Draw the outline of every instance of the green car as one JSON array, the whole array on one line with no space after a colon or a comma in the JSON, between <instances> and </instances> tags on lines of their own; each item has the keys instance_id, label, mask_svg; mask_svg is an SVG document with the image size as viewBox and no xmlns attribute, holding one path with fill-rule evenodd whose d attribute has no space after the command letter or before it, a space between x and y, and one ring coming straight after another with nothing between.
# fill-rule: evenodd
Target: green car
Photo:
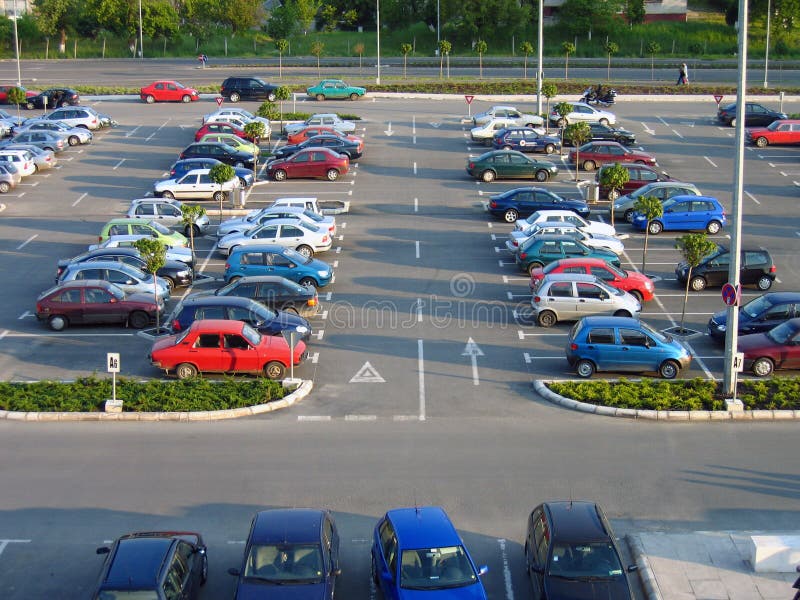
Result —
<instances>
[{"instance_id":1,"label":"green car","mask_svg":"<svg viewBox=\"0 0 800 600\"><path fill-rule=\"evenodd\" d=\"M515 255L515 260L519 269L530 274L535 268L542 268L554 261L567 258L598 258L620 268L620 259L617 254L609 250L589 247L578 241L573 237L567 235L543 234L544 235L533 236L521 244Z\"/></svg>"},{"instance_id":2,"label":"green car","mask_svg":"<svg viewBox=\"0 0 800 600\"><path fill-rule=\"evenodd\" d=\"M507 179L534 179L539 182L544 182L558 174L558 167L552 162L535 158L514 150L494 150L483 154L477 158L469 160L466 169L468 174L474 178L481 179L485 182L490 182L500 178Z\"/></svg>"},{"instance_id":3,"label":"green car","mask_svg":"<svg viewBox=\"0 0 800 600\"><path fill-rule=\"evenodd\" d=\"M147 235L162 241L165 245L175 247L188 246L188 240L183 234L172 231L156 221L148 221L147 219L129 218L118 218L110 221L104 225L99 236L99 242L102 243L111 236L118 235Z\"/></svg>"},{"instance_id":4,"label":"green car","mask_svg":"<svg viewBox=\"0 0 800 600\"><path fill-rule=\"evenodd\" d=\"M260 152L259 146L240 137L234 134L222 133L210 133L203 136L197 143L208 142L218 142L226 144L234 148L239 151L247 152L255 155Z\"/></svg>"},{"instance_id":5,"label":"green car","mask_svg":"<svg viewBox=\"0 0 800 600\"><path fill-rule=\"evenodd\" d=\"M310 96L314 97L319 101L323 101L327 99L344 99L348 98L354 101L365 95L366 89L362 87L351 86L339 79L325 79L314 86L307 88L306 93Z\"/></svg>"}]
</instances>

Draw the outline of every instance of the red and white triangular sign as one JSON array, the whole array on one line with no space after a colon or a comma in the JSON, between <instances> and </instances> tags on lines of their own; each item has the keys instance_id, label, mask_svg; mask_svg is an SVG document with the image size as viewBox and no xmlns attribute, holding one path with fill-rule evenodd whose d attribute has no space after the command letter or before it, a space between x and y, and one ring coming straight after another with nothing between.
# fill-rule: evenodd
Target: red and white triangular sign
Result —
<instances>
[{"instance_id":1,"label":"red and white triangular sign","mask_svg":"<svg viewBox=\"0 0 800 600\"><path fill-rule=\"evenodd\" d=\"M219 107L221 107L222 104L224 99L223 97L216 97L215 99L218 106Z\"/></svg>"},{"instance_id":2,"label":"red and white triangular sign","mask_svg":"<svg viewBox=\"0 0 800 600\"><path fill-rule=\"evenodd\" d=\"M723 95L718 94L714 94L714 96L713 96L717 104L720 104L722 99L723 99Z\"/></svg>"},{"instance_id":3,"label":"red and white triangular sign","mask_svg":"<svg viewBox=\"0 0 800 600\"><path fill-rule=\"evenodd\" d=\"M474 98L474 95L466 95L464 96L467 104L470 105Z\"/></svg>"}]
</instances>

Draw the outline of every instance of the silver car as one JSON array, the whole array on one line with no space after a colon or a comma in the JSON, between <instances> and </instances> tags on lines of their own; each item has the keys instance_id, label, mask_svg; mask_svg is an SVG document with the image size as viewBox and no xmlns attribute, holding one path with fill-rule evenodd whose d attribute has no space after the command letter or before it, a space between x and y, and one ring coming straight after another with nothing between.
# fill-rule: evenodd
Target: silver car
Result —
<instances>
[{"instance_id":1,"label":"silver car","mask_svg":"<svg viewBox=\"0 0 800 600\"><path fill-rule=\"evenodd\" d=\"M0 193L7 193L17 185L18 181L15 180L16 175L12 175L10 171L7 171L5 167L7 163L3 163L0 166Z\"/></svg>"},{"instance_id":2,"label":"silver car","mask_svg":"<svg viewBox=\"0 0 800 600\"><path fill-rule=\"evenodd\" d=\"M327 227L332 236L336 234L336 226L335 217L321 215L307 208L290 206L271 206L254 211L243 217L239 217L226 220L219 225L217 231L217 237L223 237L231 233L245 231L273 219L282 218L296 218L313 223L321 227Z\"/></svg>"},{"instance_id":3,"label":"silver car","mask_svg":"<svg viewBox=\"0 0 800 600\"><path fill-rule=\"evenodd\" d=\"M73 127L81 127L90 130L95 130L99 129L103 126L101 116L95 110L90 107L82 106L66 106L57 109L48 114L44 118L51 120L61 121Z\"/></svg>"},{"instance_id":4,"label":"silver car","mask_svg":"<svg viewBox=\"0 0 800 600\"><path fill-rule=\"evenodd\" d=\"M313 257L316 252L330 250L332 243L332 237L326 227L321 227L295 218L293 219L275 219L242 233L232 233L220 239L217 243L217 247L222 254L228 256L236 248L240 246L274 244L293 249L307 258Z\"/></svg>"},{"instance_id":5,"label":"silver car","mask_svg":"<svg viewBox=\"0 0 800 600\"><path fill-rule=\"evenodd\" d=\"M34 165L37 171L46 170L56 167L57 161L53 152L49 150L43 149L37 146L28 144L20 144L14 143L3 147L6 149L12 149L27 150L32 154Z\"/></svg>"},{"instance_id":6,"label":"silver car","mask_svg":"<svg viewBox=\"0 0 800 600\"><path fill-rule=\"evenodd\" d=\"M596 108L588 104L579 102L572 103L573 111L562 117L553 107L549 116L550 121L561 127L577 122L598 123L605 125L614 125L616 122L616 117L613 113Z\"/></svg>"},{"instance_id":7,"label":"silver car","mask_svg":"<svg viewBox=\"0 0 800 600\"><path fill-rule=\"evenodd\" d=\"M81 144L88 144L92 142L93 138L93 134L87 129L80 127L74 127L60 121L45 119L30 119L18 127L13 130L15 134L25 131L40 130L49 131L66 136L67 141L70 146L75 146Z\"/></svg>"},{"instance_id":8,"label":"silver car","mask_svg":"<svg viewBox=\"0 0 800 600\"><path fill-rule=\"evenodd\" d=\"M162 300L169 299L170 291L169 284L163 279L156 276L156 285L154 290L153 276L129 265L115 261L97 261L89 263L70 263L61 274L58 283L69 281L90 279L95 280L104 280L115 284L127 293L134 293L153 294L157 289L157 299Z\"/></svg>"},{"instance_id":9,"label":"silver car","mask_svg":"<svg viewBox=\"0 0 800 600\"><path fill-rule=\"evenodd\" d=\"M183 232L185 236L189 237L191 227L183 222L182 204L179 200L164 198L143 198L133 200L126 215L131 218L140 218L158 222L172 229L177 229ZM204 214L197 218L194 224L194 236L205 235L210 225L210 219Z\"/></svg>"},{"instance_id":10,"label":"silver car","mask_svg":"<svg viewBox=\"0 0 800 600\"><path fill-rule=\"evenodd\" d=\"M90 251L101 248L130 247L135 247L135 242L144 238L152 239L152 236L144 234L137 234L133 235L112 235L101 243L91 245L87 248ZM166 256L167 260L173 260L182 262L194 267L194 258L190 248L182 246L174 246L166 245Z\"/></svg>"},{"instance_id":11,"label":"silver car","mask_svg":"<svg viewBox=\"0 0 800 600\"><path fill-rule=\"evenodd\" d=\"M20 183L22 179L22 174L13 163L9 162L0 161L0 175L7 176L10 180L12 184L12 187L14 187Z\"/></svg>"},{"instance_id":12,"label":"silver car","mask_svg":"<svg viewBox=\"0 0 800 600\"><path fill-rule=\"evenodd\" d=\"M537 127L543 125L544 121L542 117L534 114L526 114L511 106L493 106L487 111L476 114L473 118L473 125L476 126L485 124L495 118L510 120L510 125L524 127Z\"/></svg>"},{"instance_id":13,"label":"silver car","mask_svg":"<svg viewBox=\"0 0 800 600\"><path fill-rule=\"evenodd\" d=\"M63 134L48 131L32 130L27 130L15 134L9 141L10 144L23 144L34 145L47 150L57 153L62 152L68 145L66 138Z\"/></svg>"},{"instance_id":14,"label":"silver car","mask_svg":"<svg viewBox=\"0 0 800 600\"><path fill-rule=\"evenodd\" d=\"M624 250L624 243L616 237L600 234L594 234L581 230L573 224L559 221L545 221L536 223L526 230L512 230L509 234L509 238L506 242L506 249L510 252L515 253L529 237L539 235L547 234L568 235L581 242L588 247L608 249L620 255Z\"/></svg>"},{"instance_id":15,"label":"silver car","mask_svg":"<svg viewBox=\"0 0 800 600\"><path fill-rule=\"evenodd\" d=\"M157 181L154 185L154 194L159 197L186 199L224 201L240 184L239 178L235 176L221 186L210 179L210 169L193 169L179 178Z\"/></svg>"},{"instance_id":16,"label":"silver car","mask_svg":"<svg viewBox=\"0 0 800 600\"><path fill-rule=\"evenodd\" d=\"M614 217L619 218L623 218L628 222L632 222L634 210L633 208L635 203L640 197L653 196L659 199L663 203L665 200L678 195L700 195L700 191L694 184L681 182L667 181L649 183L626 195L619 197L613 204Z\"/></svg>"},{"instance_id":17,"label":"silver car","mask_svg":"<svg viewBox=\"0 0 800 600\"><path fill-rule=\"evenodd\" d=\"M308 126L320 125L332 127L343 133L353 133L355 130L355 124L353 121L343 120L336 114L332 113L316 113L302 123L293 123L286 125L284 129L287 135L299 132Z\"/></svg>"},{"instance_id":18,"label":"silver car","mask_svg":"<svg viewBox=\"0 0 800 600\"><path fill-rule=\"evenodd\" d=\"M612 315L638 318L641 310L641 305L635 297L624 291L608 286L593 275L558 273L545 275L533 292L531 303L533 315L541 327L550 327L560 321L569 320L576 320L588 315Z\"/></svg>"}]
</instances>

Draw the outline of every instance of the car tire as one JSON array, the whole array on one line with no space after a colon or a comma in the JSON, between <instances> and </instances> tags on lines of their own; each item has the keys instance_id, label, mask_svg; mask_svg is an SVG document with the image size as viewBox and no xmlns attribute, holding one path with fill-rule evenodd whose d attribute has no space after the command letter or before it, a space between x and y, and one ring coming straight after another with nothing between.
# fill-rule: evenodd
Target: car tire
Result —
<instances>
[{"instance_id":1,"label":"car tire","mask_svg":"<svg viewBox=\"0 0 800 600\"><path fill-rule=\"evenodd\" d=\"M680 367L678 363L672 360L665 360L659 367L659 374L662 378L667 379L675 379L680 371Z\"/></svg>"},{"instance_id":2,"label":"car tire","mask_svg":"<svg viewBox=\"0 0 800 600\"><path fill-rule=\"evenodd\" d=\"M705 289L707 285L707 282L705 278L701 276L695 276L691 279L689 287L694 291L701 291Z\"/></svg>"},{"instance_id":3,"label":"car tire","mask_svg":"<svg viewBox=\"0 0 800 600\"><path fill-rule=\"evenodd\" d=\"M275 102L275 101L277 98L275 92L270 92L267 96L267 100L270 102Z\"/></svg>"},{"instance_id":4,"label":"car tire","mask_svg":"<svg viewBox=\"0 0 800 600\"><path fill-rule=\"evenodd\" d=\"M228 283L232 283L237 281L242 278L240 277L242 276L233 276L226 282Z\"/></svg>"},{"instance_id":5,"label":"car tire","mask_svg":"<svg viewBox=\"0 0 800 600\"><path fill-rule=\"evenodd\" d=\"M648 228L648 232L653 235L659 235L663 230L663 225L658 221L653 220L649 223Z\"/></svg>"},{"instance_id":6,"label":"car tire","mask_svg":"<svg viewBox=\"0 0 800 600\"><path fill-rule=\"evenodd\" d=\"M229 97L229 99L232 103L236 103L240 101L241 97L237 92L232 92Z\"/></svg>"},{"instance_id":7,"label":"car tire","mask_svg":"<svg viewBox=\"0 0 800 600\"><path fill-rule=\"evenodd\" d=\"M313 250L310 246L306 245L299 245L295 250L300 254L307 258L313 258L314 254Z\"/></svg>"},{"instance_id":8,"label":"car tire","mask_svg":"<svg viewBox=\"0 0 800 600\"><path fill-rule=\"evenodd\" d=\"M632 223L633 219L633 215L635 211L632 209L629 209L625 210L624 215L623 215L626 222L631 223Z\"/></svg>"},{"instance_id":9,"label":"car tire","mask_svg":"<svg viewBox=\"0 0 800 600\"><path fill-rule=\"evenodd\" d=\"M548 181L549 177L549 173L547 170L541 169L535 172L535 180L538 182L544 182Z\"/></svg>"},{"instance_id":10,"label":"car tire","mask_svg":"<svg viewBox=\"0 0 800 600\"><path fill-rule=\"evenodd\" d=\"M248 186L247 181L243 178L240 177L239 179L240 185L242 188L246 188Z\"/></svg>"},{"instance_id":11,"label":"car tire","mask_svg":"<svg viewBox=\"0 0 800 600\"><path fill-rule=\"evenodd\" d=\"M765 291L771 288L773 281L773 279L763 274L757 281L757 286L760 291Z\"/></svg>"},{"instance_id":12,"label":"car tire","mask_svg":"<svg viewBox=\"0 0 800 600\"><path fill-rule=\"evenodd\" d=\"M637 290L630 290L629 292L632 296L636 298L639 303L642 304L643 302L643 296L641 292Z\"/></svg>"},{"instance_id":13,"label":"car tire","mask_svg":"<svg viewBox=\"0 0 800 600\"><path fill-rule=\"evenodd\" d=\"M298 284L307 288L311 288L311 287L315 288L317 287L317 283L313 278L309 277L305 277L299 280Z\"/></svg>"},{"instance_id":14,"label":"car tire","mask_svg":"<svg viewBox=\"0 0 800 600\"><path fill-rule=\"evenodd\" d=\"M197 377L199 373L197 368L193 364L189 363L180 363L175 369L175 373L177 378L182 380Z\"/></svg>"},{"instance_id":15,"label":"car tire","mask_svg":"<svg viewBox=\"0 0 800 600\"><path fill-rule=\"evenodd\" d=\"M1 182L0 183L0 193L4 194L10 191L10 184L7 182L3 181Z\"/></svg>"},{"instance_id":16,"label":"car tire","mask_svg":"<svg viewBox=\"0 0 800 600\"><path fill-rule=\"evenodd\" d=\"M355 93L351 93L349 97L351 101L355 101L359 99L359 94Z\"/></svg>"},{"instance_id":17,"label":"car tire","mask_svg":"<svg viewBox=\"0 0 800 600\"><path fill-rule=\"evenodd\" d=\"M272 380L278 380L283 378L285 374L286 370L285 366L281 363L277 361L269 361L263 368L263 372L265 377Z\"/></svg>"},{"instance_id":18,"label":"car tire","mask_svg":"<svg viewBox=\"0 0 800 600\"><path fill-rule=\"evenodd\" d=\"M155 103L155 99L153 95L147 95L145 98L145 102L148 104L152 104Z\"/></svg>"},{"instance_id":19,"label":"car tire","mask_svg":"<svg viewBox=\"0 0 800 600\"><path fill-rule=\"evenodd\" d=\"M214 201L219 202L224 202L227 198L227 193L222 191L215 191L212 197Z\"/></svg>"},{"instance_id":20,"label":"car tire","mask_svg":"<svg viewBox=\"0 0 800 600\"><path fill-rule=\"evenodd\" d=\"M76 136L73 135L68 138L68 144L71 146L76 146L80 144L80 139Z\"/></svg>"},{"instance_id":21,"label":"car tire","mask_svg":"<svg viewBox=\"0 0 800 600\"><path fill-rule=\"evenodd\" d=\"M241 161L236 161L233 166L235 167L233 168L244 168L245 164Z\"/></svg>"},{"instance_id":22,"label":"car tire","mask_svg":"<svg viewBox=\"0 0 800 600\"><path fill-rule=\"evenodd\" d=\"M141 311L135 311L130 314L128 318L128 322L129 326L135 329L142 329L147 326L150 322L150 318L145 312Z\"/></svg>"},{"instance_id":23,"label":"car tire","mask_svg":"<svg viewBox=\"0 0 800 600\"><path fill-rule=\"evenodd\" d=\"M336 181L339 177L339 172L337 169L331 168L326 172L326 176L327 180L332 181Z\"/></svg>"},{"instance_id":24,"label":"car tire","mask_svg":"<svg viewBox=\"0 0 800 600\"><path fill-rule=\"evenodd\" d=\"M601 118L599 121L600 124L606 126L610 125L609 124L609 120L606 118Z\"/></svg>"},{"instance_id":25,"label":"car tire","mask_svg":"<svg viewBox=\"0 0 800 600\"><path fill-rule=\"evenodd\" d=\"M582 167L584 171L590 172L595 170L596 168L596 164L595 162L591 160L587 160L582 163Z\"/></svg>"},{"instance_id":26,"label":"car tire","mask_svg":"<svg viewBox=\"0 0 800 600\"><path fill-rule=\"evenodd\" d=\"M496 176L495 172L491 170L485 170L481 175L481 179L485 182L489 183L495 180Z\"/></svg>"},{"instance_id":27,"label":"car tire","mask_svg":"<svg viewBox=\"0 0 800 600\"><path fill-rule=\"evenodd\" d=\"M729 124L730 127L734 128L736 125L736 118L732 118Z\"/></svg>"},{"instance_id":28,"label":"car tire","mask_svg":"<svg viewBox=\"0 0 800 600\"><path fill-rule=\"evenodd\" d=\"M320 102L325 101L325 97L324 94L317 94L316 96L316 100Z\"/></svg>"},{"instance_id":29,"label":"car tire","mask_svg":"<svg viewBox=\"0 0 800 600\"><path fill-rule=\"evenodd\" d=\"M535 269L540 269L544 267L544 265L540 262L534 261L527 266L527 271L529 275L533 275L532 274Z\"/></svg>"},{"instance_id":30,"label":"car tire","mask_svg":"<svg viewBox=\"0 0 800 600\"><path fill-rule=\"evenodd\" d=\"M559 128L561 128L565 127L568 123L567 119L562 117L563 118L559 118L556 123Z\"/></svg>"},{"instance_id":31,"label":"car tire","mask_svg":"<svg viewBox=\"0 0 800 600\"><path fill-rule=\"evenodd\" d=\"M575 370L578 376L584 378L590 378L595 372L596 368L593 362L587 359L582 359L577 362Z\"/></svg>"},{"instance_id":32,"label":"car tire","mask_svg":"<svg viewBox=\"0 0 800 600\"><path fill-rule=\"evenodd\" d=\"M767 357L761 357L755 360L751 368L754 375L758 377L769 377L774 371L775 366L773 361Z\"/></svg>"},{"instance_id":33,"label":"car tire","mask_svg":"<svg viewBox=\"0 0 800 600\"><path fill-rule=\"evenodd\" d=\"M79 124L75 126L88 130L86 131L90 130L89 129L87 125L83 124Z\"/></svg>"},{"instance_id":34,"label":"car tire","mask_svg":"<svg viewBox=\"0 0 800 600\"><path fill-rule=\"evenodd\" d=\"M539 326L547 328L551 327L557 323L557 317L555 313L548 310L546 310L539 313L537 320Z\"/></svg>"},{"instance_id":35,"label":"car tire","mask_svg":"<svg viewBox=\"0 0 800 600\"><path fill-rule=\"evenodd\" d=\"M768 139L762 136L759 136L755 141L755 145L760 148L765 148L768 144Z\"/></svg>"},{"instance_id":36,"label":"car tire","mask_svg":"<svg viewBox=\"0 0 800 600\"><path fill-rule=\"evenodd\" d=\"M512 208L508 208L504 213L503 216L504 221L508 223L515 223L518 218L519 218L519 214L517 210Z\"/></svg>"},{"instance_id":37,"label":"car tire","mask_svg":"<svg viewBox=\"0 0 800 600\"><path fill-rule=\"evenodd\" d=\"M188 239L192 235L195 239L201 235L200 228L196 225L189 225L184 228L184 234Z\"/></svg>"},{"instance_id":38,"label":"car tire","mask_svg":"<svg viewBox=\"0 0 800 600\"><path fill-rule=\"evenodd\" d=\"M175 289L176 285L176 284L175 280L171 277L162 277L165 281L167 283L168 289L170 292Z\"/></svg>"},{"instance_id":39,"label":"car tire","mask_svg":"<svg viewBox=\"0 0 800 600\"><path fill-rule=\"evenodd\" d=\"M174 194L170 191L169 190L161 192L160 196L164 198L170 199L174 199Z\"/></svg>"},{"instance_id":40,"label":"car tire","mask_svg":"<svg viewBox=\"0 0 800 600\"><path fill-rule=\"evenodd\" d=\"M549 155L549 154L553 154L555 151L555 146L552 144L546 144L544 148L544 152Z\"/></svg>"},{"instance_id":41,"label":"car tire","mask_svg":"<svg viewBox=\"0 0 800 600\"><path fill-rule=\"evenodd\" d=\"M372 556L371 563L371 577L374 584L378 587L379 583L377 569L374 556Z\"/></svg>"},{"instance_id":42,"label":"car tire","mask_svg":"<svg viewBox=\"0 0 800 600\"><path fill-rule=\"evenodd\" d=\"M208 577L208 564L207 551L203 555L203 563L201 567L200 582L201 587L206 584Z\"/></svg>"},{"instance_id":43,"label":"car tire","mask_svg":"<svg viewBox=\"0 0 800 600\"><path fill-rule=\"evenodd\" d=\"M184 94L181 99L183 103L187 103L191 102L191 96L187 94Z\"/></svg>"},{"instance_id":44,"label":"car tire","mask_svg":"<svg viewBox=\"0 0 800 600\"><path fill-rule=\"evenodd\" d=\"M48 324L52 330L57 331L61 331L67 328L69 323L67 318L62 315L52 315L48 320Z\"/></svg>"},{"instance_id":45,"label":"car tire","mask_svg":"<svg viewBox=\"0 0 800 600\"><path fill-rule=\"evenodd\" d=\"M722 227L721 223L718 221L710 221L706 227L706 233L713 235L719 233Z\"/></svg>"},{"instance_id":46,"label":"car tire","mask_svg":"<svg viewBox=\"0 0 800 600\"><path fill-rule=\"evenodd\" d=\"M33 103L29 102L25 104L26 111L27 110L33 110L35 107Z\"/></svg>"},{"instance_id":47,"label":"car tire","mask_svg":"<svg viewBox=\"0 0 800 600\"><path fill-rule=\"evenodd\" d=\"M282 169L278 169L273 173L273 177L275 181L285 181L287 178L287 173L286 171Z\"/></svg>"},{"instance_id":48,"label":"car tire","mask_svg":"<svg viewBox=\"0 0 800 600\"><path fill-rule=\"evenodd\" d=\"M619 191L615 189L610 189L607 195L609 201L613 202L619 198L620 197L620 193Z\"/></svg>"}]
</instances>

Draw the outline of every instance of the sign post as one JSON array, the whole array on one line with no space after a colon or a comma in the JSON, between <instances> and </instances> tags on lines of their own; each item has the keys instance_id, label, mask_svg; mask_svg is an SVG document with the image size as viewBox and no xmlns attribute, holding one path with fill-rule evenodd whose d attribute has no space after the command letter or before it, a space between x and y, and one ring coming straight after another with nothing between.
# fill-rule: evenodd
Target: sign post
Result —
<instances>
[{"instance_id":1,"label":"sign post","mask_svg":"<svg viewBox=\"0 0 800 600\"><path fill-rule=\"evenodd\" d=\"M471 104L474 98L474 95L465 95L465 99L468 106L468 115L471 119Z\"/></svg>"},{"instance_id":2,"label":"sign post","mask_svg":"<svg viewBox=\"0 0 800 600\"><path fill-rule=\"evenodd\" d=\"M119 353L107 353L106 366L107 364L107 372L112 373L112 399L105 401L105 412L114 413L118 413L122 412L122 400L116 400L116 375L120 370L120 357Z\"/></svg>"},{"instance_id":3,"label":"sign post","mask_svg":"<svg viewBox=\"0 0 800 600\"><path fill-rule=\"evenodd\" d=\"M714 94L713 96L716 102L718 109L723 97L723 95L719 94Z\"/></svg>"},{"instance_id":4,"label":"sign post","mask_svg":"<svg viewBox=\"0 0 800 600\"><path fill-rule=\"evenodd\" d=\"M290 376L288 380L284 380L283 387L296 387L300 382L294 378L294 349L297 342L300 338L308 332L308 329L304 326L301 325L295 328L283 330L282 335L289 345L290 351Z\"/></svg>"}]
</instances>

